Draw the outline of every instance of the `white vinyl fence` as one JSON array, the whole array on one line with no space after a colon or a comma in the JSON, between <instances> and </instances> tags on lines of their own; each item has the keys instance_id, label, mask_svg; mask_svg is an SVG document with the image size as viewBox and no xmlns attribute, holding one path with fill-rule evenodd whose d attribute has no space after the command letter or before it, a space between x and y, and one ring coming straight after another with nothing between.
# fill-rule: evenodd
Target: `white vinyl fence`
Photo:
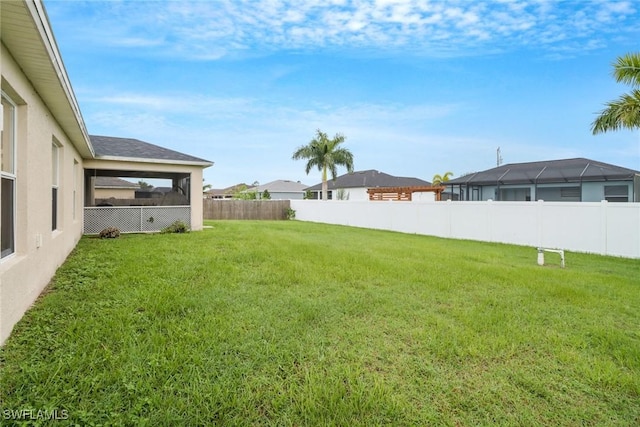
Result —
<instances>
[{"instance_id":1,"label":"white vinyl fence","mask_svg":"<svg viewBox=\"0 0 640 427\"><path fill-rule=\"evenodd\" d=\"M190 206L113 206L109 207L84 207L84 234L96 234L108 227L117 227L122 233L133 232L150 232L159 231L177 221L181 221L191 227L191 210Z\"/></svg>"},{"instance_id":2,"label":"white vinyl fence","mask_svg":"<svg viewBox=\"0 0 640 427\"><path fill-rule=\"evenodd\" d=\"M396 202L291 200L291 207L295 212L298 220L386 230L442 237L514 244L634 258L640 258L640 203L602 203L538 202L453 201L441 202Z\"/></svg>"}]
</instances>

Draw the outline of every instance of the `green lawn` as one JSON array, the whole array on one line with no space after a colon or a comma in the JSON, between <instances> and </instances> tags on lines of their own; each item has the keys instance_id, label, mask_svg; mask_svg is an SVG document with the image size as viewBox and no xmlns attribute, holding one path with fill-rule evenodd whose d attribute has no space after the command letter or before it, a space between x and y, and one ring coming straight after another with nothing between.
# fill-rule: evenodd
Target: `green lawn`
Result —
<instances>
[{"instance_id":1,"label":"green lawn","mask_svg":"<svg viewBox=\"0 0 640 427\"><path fill-rule=\"evenodd\" d=\"M567 269L556 266L538 267L535 248L471 242L291 221L271 222L210 222L211 229L189 234L124 235L114 240L83 238L44 294L22 320L0 353L0 423L11 424L10 411L65 411L55 425L275 425L279 426L428 425L640 425L640 260L567 253Z\"/></svg>"}]
</instances>

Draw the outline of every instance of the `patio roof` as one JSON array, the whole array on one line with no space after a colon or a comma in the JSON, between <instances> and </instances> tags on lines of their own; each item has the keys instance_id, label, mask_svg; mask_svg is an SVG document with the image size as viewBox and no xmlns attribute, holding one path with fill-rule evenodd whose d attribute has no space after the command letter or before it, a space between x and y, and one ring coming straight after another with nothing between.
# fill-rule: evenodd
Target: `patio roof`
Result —
<instances>
[{"instance_id":1,"label":"patio roof","mask_svg":"<svg viewBox=\"0 0 640 427\"><path fill-rule=\"evenodd\" d=\"M96 159L104 159L146 161L165 163L194 165L207 167L213 165L213 162L193 156L162 147L143 141L137 139L90 135L91 142L96 154Z\"/></svg>"}]
</instances>

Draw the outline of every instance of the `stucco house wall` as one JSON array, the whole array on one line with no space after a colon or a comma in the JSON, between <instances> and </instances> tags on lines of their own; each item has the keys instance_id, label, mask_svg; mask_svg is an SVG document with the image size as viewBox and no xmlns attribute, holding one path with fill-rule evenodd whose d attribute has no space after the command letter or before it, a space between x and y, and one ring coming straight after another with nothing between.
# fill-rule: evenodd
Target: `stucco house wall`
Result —
<instances>
[{"instance_id":1,"label":"stucco house wall","mask_svg":"<svg viewBox=\"0 0 640 427\"><path fill-rule=\"evenodd\" d=\"M284 180L278 180L246 189L245 192L249 193L254 192L256 193L258 199L261 199L264 192L268 191L271 200L300 200L304 199L306 185L296 181Z\"/></svg>"},{"instance_id":2,"label":"stucco house wall","mask_svg":"<svg viewBox=\"0 0 640 427\"><path fill-rule=\"evenodd\" d=\"M538 200L553 201L566 201L599 202L608 198L605 192L605 187L624 187L626 190L626 195L627 201L634 201L633 186L633 181L608 181L606 182L583 182L581 185L577 183L544 184L536 186L534 185L518 184L503 184L499 188L504 197L505 190L508 194L508 198L500 197L504 201L526 201L525 199L528 195L532 201ZM474 198L473 193L470 196L471 200L479 201L496 200L496 191L498 187L494 185L484 185L479 187L477 194L479 198ZM575 189L571 196L559 198L556 193L560 189L570 189ZM547 197L546 194L553 189L554 197Z\"/></svg>"},{"instance_id":3,"label":"stucco house wall","mask_svg":"<svg viewBox=\"0 0 640 427\"><path fill-rule=\"evenodd\" d=\"M369 197L367 192L367 188L349 188L343 189L345 196L351 201L355 201L368 200ZM339 190L335 190L334 195L335 196Z\"/></svg>"},{"instance_id":4,"label":"stucco house wall","mask_svg":"<svg viewBox=\"0 0 640 427\"><path fill-rule=\"evenodd\" d=\"M81 168L82 158L8 50L3 43L0 54L0 63L2 79L2 90L16 105L16 128L15 253L0 259L0 343L4 342L16 323L48 283L55 272L75 246L82 234L82 187ZM52 231L52 184L53 180L52 147L54 139L59 146L59 171L57 229Z\"/></svg>"},{"instance_id":5,"label":"stucco house wall","mask_svg":"<svg viewBox=\"0 0 640 427\"><path fill-rule=\"evenodd\" d=\"M212 162L175 152L170 152L177 157L155 158L145 154L172 151L145 143L139 158L127 160L99 157L87 131L51 29L41 0L0 1L0 67L2 98L2 185L0 189L0 239L2 246L0 253L0 346L7 339L16 324L46 286L82 236L84 223L84 204L95 196L92 178L87 175L87 168L147 173L152 177L159 173L178 174L172 176L190 180L191 208L191 229L202 230L203 213L202 198L202 169L211 166Z\"/></svg>"},{"instance_id":6,"label":"stucco house wall","mask_svg":"<svg viewBox=\"0 0 640 427\"><path fill-rule=\"evenodd\" d=\"M304 197L304 193L300 192L271 192L270 195L272 200L302 200Z\"/></svg>"},{"instance_id":7,"label":"stucco house wall","mask_svg":"<svg viewBox=\"0 0 640 427\"><path fill-rule=\"evenodd\" d=\"M344 200L355 201L359 201L368 200L367 188L338 188L329 190L330 200L339 200L338 193L343 192L344 196ZM318 192L318 197L321 198L321 192Z\"/></svg>"},{"instance_id":8,"label":"stucco house wall","mask_svg":"<svg viewBox=\"0 0 640 427\"><path fill-rule=\"evenodd\" d=\"M269 191L270 200L304 200L304 193L300 192L287 192L273 191L275 192ZM257 191L257 198L258 200L262 199L262 193ZM252 192L254 190L248 190L248 192Z\"/></svg>"},{"instance_id":9,"label":"stucco house wall","mask_svg":"<svg viewBox=\"0 0 640 427\"><path fill-rule=\"evenodd\" d=\"M627 197L628 201L634 201L633 186L633 182L625 181L610 181L606 182L602 182L584 183L582 190L582 201L589 202L596 202L608 199L605 191L605 187L619 186L623 186L627 188Z\"/></svg>"}]
</instances>

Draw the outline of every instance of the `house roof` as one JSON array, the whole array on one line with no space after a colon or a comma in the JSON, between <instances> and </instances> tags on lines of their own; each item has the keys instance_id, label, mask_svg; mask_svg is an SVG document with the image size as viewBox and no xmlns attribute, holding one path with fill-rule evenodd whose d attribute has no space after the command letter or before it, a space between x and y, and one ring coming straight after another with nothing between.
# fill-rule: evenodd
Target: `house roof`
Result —
<instances>
[{"instance_id":1,"label":"house roof","mask_svg":"<svg viewBox=\"0 0 640 427\"><path fill-rule=\"evenodd\" d=\"M256 187L251 189L251 191L263 192L266 190L272 193L301 192L302 193L308 186L299 182L287 180L277 180Z\"/></svg>"},{"instance_id":2,"label":"house roof","mask_svg":"<svg viewBox=\"0 0 640 427\"><path fill-rule=\"evenodd\" d=\"M171 192L174 189L171 187L153 187L155 188L151 188L151 190L152 192L167 193Z\"/></svg>"},{"instance_id":3,"label":"house roof","mask_svg":"<svg viewBox=\"0 0 640 427\"><path fill-rule=\"evenodd\" d=\"M138 189L140 188L139 184L133 183L120 178L115 177L101 176L97 176L95 179L95 188L110 188L133 189Z\"/></svg>"},{"instance_id":4,"label":"house roof","mask_svg":"<svg viewBox=\"0 0 640 427\"><path fill-rule=\"evenodd\" d=\"M207 167L213 165L213 162L169 149L136 139L130 138L123 138L91 135L90 138L97 157L102 158L140 159L158 161L164 163L177 163L197 165Z\"/></svg>"},{"instance_id":5,"label":"house roof","mask_svg":"<svg viewBox=\"0 0 640 427\"><path fill-rule=\"evenodd\" d=\"M242 183L240 183L235 185L221 189L211 189L206 191L205 193L210 195L217 196L215 195L224 196L232 195L239 191L246 190L250 190L254 188L254 186L249 185Z\"/></svg>"},{"instance_id":6,"label":"house roof","mask_svg":"<svg viewBox=\"0 0 640 427\"><path fill-rule=\"evenodd\" d=\"M504 184L524 184L593 181L630 180L640 172L635 170L625 168L584 158L574 158L557 160L507 164L494 168L449 180L446 185L459 184L492 185L497 183Z\"/></svg>"},{"instance_id":7,"label":"house roof","mask_svg":"<svg viewBox=\"0 0 640 427\"><path fill-rule=\"evenodd\" d=\"M404 177L398 177L374 170L363 170L345 174L338 177L334 180L328 180L328 189L353 188L397 187L430 186L431 183L418 178ZM315 191L322 190L322 182L311 187L306 188L306 190Z\"/></svg>"}]
</instances>

